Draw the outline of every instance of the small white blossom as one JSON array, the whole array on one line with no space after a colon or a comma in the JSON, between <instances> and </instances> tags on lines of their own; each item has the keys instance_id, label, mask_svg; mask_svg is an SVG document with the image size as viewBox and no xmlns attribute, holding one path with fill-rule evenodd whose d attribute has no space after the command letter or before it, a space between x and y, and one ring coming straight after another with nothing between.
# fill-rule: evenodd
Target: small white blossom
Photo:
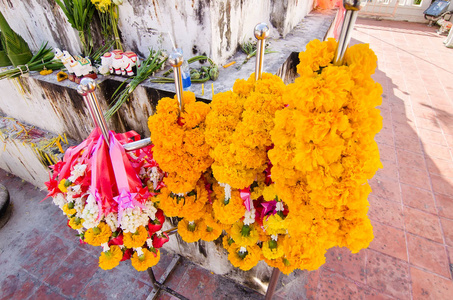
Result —
<instances>
[{"instance_id":1,"label":"small white blossom","mask_svg":"<svg viewBox=\"0 0 453 300\"><path fill-rule=\"evenodd\" d=\"M140 256L144 254L142 250L142 247L137 247L139 248L134 248L135 252L136 251L138 256Z\"/></svg>"},{"instance_id":2,"label":"small white blossom","mask_svg":"<svg viewBox=\"0 0 453 300\"><path fill-rule=\"evenodd\" d=\"M145 226L148 224L149 218L147 214L142 213L142 210L137 206L133 208L127 208L127 209L123 211L120 227L125 231L123 232L135 232L139 226Z\"/></svg>"},{"instance_id":3,"label":"small white blossom","mask_svg":"<svg viewBox=\"0 0 453 300\"><path fill-rule=\"evenodd\" d=\"M279 240L278 239L278 235L271 235L271 239L275 241Z\"/></svg>"},{"instance_id":4,"label":"small white blossom","mask_svg":"<svg viewBox=\"0 0 453 300\"><path fill-rule=\"evenodd\" d=\"M87 199L86 204L82 213L82 217L84 221L82 225L87 229L89 229L98 226L101 218L98 220L99 209L94 197L90 194L89 195Z\"/></svg>"},{"instance_id":5,"label":"small white blossom","mask_svg":"<svg viewBox=\"0 0 453 300\"><path fill-rule=\"evenodd\" d=\"M155 207L153 202L151 201L149 201L145 203L145 208L143 210L149 217L151 220L155 220L156 216L155 216L157 212L157 208Z\"/></svg>"},{"instance_id":6,"label":"small white blossom","mask_svg":"<svg viewBox=\"0 0 453 300\"><path fill-rule=\"evenodd\" d=\"M107 224L113 232L115 232L118 226L118 217L116 213L112 212L110 212L106 217L105 215L105 220Z\"/></svg>"},{"instance_id":7,"label":"small white blossom","mask_svg":"<svg viewBox=\"0 0 453 300\"><path fill-rule=\"evenodd\" d=\"M72 182L75 182L78 178L84 175L87 165L85 164L76 164L71 172L71 176L67 178Z\"/></svg>"},{"instance_id":8,"label":"small white blossom","mask_svg":"<svg viewBox=\"0 0 453 300\"><path fill-rule=\"evenodd\" d=\"M53 201L55 205L59 206L60 209L64 209L63 208L66 203L66 200L64 194L60 193L58 193L53 197Z\"/></svg>"},{"instance_id":9,"label":"small white blossom","mask_svg":"<svg viewBox=\"0 0 453 300\"><path fill-rule=\"evenodd\" d=\"M149 237L146 241L148 247L151 248L153 247L152 241Z\"/></svg>"},{"instance_id":10,"label":"small white blossom","mask_svg":"<svg viewBox=\"0 0 453 300\"><path fill-rule=\"evenodd\" d=\"M283 202L277 202L276 207L276 211L284 211L284 207Z\"/></svg>"},{"instance_id":11,"label":"small white blossom","mask_svg":"<svg viewBox=\"0 0 453 300\"><path fill-rule=\"evenodd\" d=\"M231 186L229 184L223 183L219 183L220 186L224 187L225 195L225 200L227 200L231 199Z\"/></svg>"},{"instance_id":12,"label":"small white blossom","mask_svg":"<svg viewBox=\"0 0 453 300\"><path fill-rule=\"evenodd\" d=\"M103 252L106 252L110 250L110 247L108 246L108 242L101 244L102 248L103 248Z\"/></svg>"},{"instance_id":13,"label":"small white blossom","mask_svg":"<svg viewBox=\"0 0 453 300\"><path fill-rule=\"evenodd\" d=\"M239 252L243 253L247 252L247 251L246 247L240 247L240 248Z\"/></svg>"},{"instance_id":14,"label":"small white blossom","mask_svg":"<svg viewBox=\"0 0 453 300\"><path fill-rule=\"evenodd\" d=\"M255 217L256 211L254 207L251 207L250 211L246 211L244 215L244 222L243 220L244 225L249 225L254 223L255 221Z\"/></svg>"}]
</instances>

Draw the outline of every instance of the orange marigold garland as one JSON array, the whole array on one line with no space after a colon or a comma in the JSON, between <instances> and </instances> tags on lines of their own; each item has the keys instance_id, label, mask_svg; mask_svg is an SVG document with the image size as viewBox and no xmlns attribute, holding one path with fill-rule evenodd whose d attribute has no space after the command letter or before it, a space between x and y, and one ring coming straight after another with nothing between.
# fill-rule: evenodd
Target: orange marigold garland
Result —
<instances>
[{"instance_id":1,"label":"orange marigold garland","mask_svg":"<svg viewBox=\"0 0 453 300\"><path fill-rule=\"evenodd\" d=\"M188 193L194 189L197 182L202 174L211 164L212 160L209 156L210 146L206 144L203 132L205 127L205 118L210 110L209 106L204 103L195 101L195 95L191 92L183 92L184 110L180 115L178 103L176 98L161 98L156 109L156 113L150 117L148 123L151 134L151 139L154 144L154 158L162 169L168 175L163 181L172 193L179 194L183 194Z\"/></svg>"}]
</instances>

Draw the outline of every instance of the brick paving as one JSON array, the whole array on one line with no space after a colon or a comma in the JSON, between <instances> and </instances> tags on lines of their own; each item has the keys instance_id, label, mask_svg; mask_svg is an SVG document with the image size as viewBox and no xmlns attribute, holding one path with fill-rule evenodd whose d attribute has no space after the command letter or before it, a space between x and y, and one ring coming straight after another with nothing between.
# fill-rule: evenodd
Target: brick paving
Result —
<instances>
[{"instance_id":1,"label":"brick paving","mask_svg":"<svg viewBox=\"0 0 453 300\"><path fill-rule=\"evenodd\" d=\"M368 249L352 254L346 249L335 248L328 251L325 265L315 272L296 271L289 276L281 276L274 299L453 299L452 269L453 255L453 49L445 48L442 42L445 38L436 34L436 28L420 24L359 19L352 36L352 43L369 43L378 57L378 69L374 77L383 87L384 92L381 113L384 119L383 129L376 138L384 167L370 182L374 192L370 196L369 216L373 223L375 238ZM79 245L72 230L65 225L65 218L50 200L39 203L45 194L27 183L0 170L0 182L8 188L14 207L11 219L0 232L0 299L146 299L152 288L146 273L138 273L126 263L111 271L101 271L97 265L98 249L85 245ZM169 278L168 285L190 299L262 299L261 294L183 260ZM165 254L155 270L158 279L172 258L171 254ZM157 299L176 299L162 292Z\"/></svg>"}]
</instances>

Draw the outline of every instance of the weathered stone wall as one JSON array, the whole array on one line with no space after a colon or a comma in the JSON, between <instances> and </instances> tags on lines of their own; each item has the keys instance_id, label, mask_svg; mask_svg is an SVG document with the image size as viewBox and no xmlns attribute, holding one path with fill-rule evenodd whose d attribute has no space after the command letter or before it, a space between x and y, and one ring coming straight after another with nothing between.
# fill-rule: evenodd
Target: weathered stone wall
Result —
<instances>
[{"instance_id":1,"label":"weathered stone wall","mask_svg":"<svg viewBox=\"0 0 453 300\"><path fill-rule=\"evenodd\" d=\"M126 0L119 8L119 28L125 48L136 52L143 57L148 56L149 48L159 48L171 51L172 47L171 36L178 47L182 48L186 58L198 54L205 54L213 58L217 63L221 64L237 50L239 43L253 36L253 27L260 22L266 22L273 27L273 37L283 37L289 32L312 10L313 0L195 0L188 1L167 0ZM32 50L37 50L43 41L48 41L50 46L65 49L73 53L79 53L81 49L78 34L68 23L64 14L54 0L0 0L0 9L12 28L28 42ZM99 33L99 28L92 31L95 35ZM96 38L97 44L101 42Z\"/></svg>"}]
</instances>

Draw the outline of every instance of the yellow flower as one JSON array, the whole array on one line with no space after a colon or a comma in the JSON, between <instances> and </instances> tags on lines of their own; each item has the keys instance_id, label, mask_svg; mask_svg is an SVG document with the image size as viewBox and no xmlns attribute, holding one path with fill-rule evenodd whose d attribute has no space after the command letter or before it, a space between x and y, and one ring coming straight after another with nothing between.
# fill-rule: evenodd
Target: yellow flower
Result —
<instances>
[{"instance_id":1,"label":"yellow flower","mask_svg":"<svg viewBox=\"0 0 453 300\"><path fill-rule=\"evenodd\" d=\"M269 260L276 259L283 256L284 254L284 250L282 245L287 236L284 235L279 235L277 240L272 239L266 240L268 241L263 241L262 248L262 252L264 257Z\"/></svg>"},{"instance_id":2,"label":"yellow flower","mask_svg":"<svg viewBox=\"0 0 453 300\"><path fill-rule=\"evenodd\" d=\"M235 242L239 245L246 246L253 245L257 243L259 236L257 231L255 228L255 224L245 225L244 225L242 221L239 221L234 224L233 225L230 232L231 236Z\"/></svg>"},{"instance_id":3,"label":"yellow flower","mask_svg":"<svg viewBox=\"0 0 453 300\"><path fill-rule=\"evenodd\" d=\"M109 241L110 237L112 234L112 232L110 228L106 223L102 222L100 222L98 226L87 230L84 235L84 241L93 246L100 246L105 243Z\"/></svg>"},{"instance_id":4,"label":"yellow flower","mask_svg":"<svg viewBox=\"0 0 453 300\"><path fill-rule=\"evenodd\" d=\"M222 239L222 244L224 248L228 251L229 251L230 247L235 243L233 239L232 239L230 235L225 235Z\"/></svg>"},{"instance_id":5,"label":"yellow flower","mask_svg":"<svg viewBox=\"0 0 453 300\"><path fill-rule=\"evenodd\" d=\"M112 245L108 251L104 252L102 252L100 257L99 258L99 267L103 269L103 270L107 270L112 269L119 265L120 262L123 257L123 253L119 246L115 245Z\"/></svg>"},{"instance_id":6,"label":"yellow flower","mask_svg":"<svg viewBox=\"0 0 453 300\"><path fill-rule=\"evenodd\" d=\"M253 73L248 80L237 80L232 91L216 94L211 103L211 110L206 117L206 128L205 133L206 141L212 148L210 154L214 161L212 168L214 177L220 182L227 183L233 188L240 189L250 186L258 175L267 168L267 149L272 143L269 132L274 126L273 119L276 111L284 107L282 96L286 86L279 77L268 73L262 73L262 79L255 81Z\"/></svg>"},{"instance_id":7,"label":"yellow flower","mask_svg":"<svg viewBox=\"0 0 453 300\"><path fill-rule=\"evenodd\" d=\"M68 74L62 71L61 70L58 74L57 72L57 81L60 82L68 78Z\"/></svg>"},{"instance_id":8,"label":"yellow flower","mask_svg":"<svg viewBox=\"0 0 453 300\"><path fill-rule=\"evenodd\" d=\"M238 190L233 190L231 193L231 197L229 200L225 200L224 191L223 187L222 187L217 184L216 183L213 187L216 197L216 198L213 202L212 207L215 216L217 220L223 224L232 224L239 220L242 216L243 217L246 210L245 206L243 205L243 201Z\"/></svg>"},{"instance_id":9,"label":"yellow flower","mask_svg":"<svg viewBox=\"0 0 453 300\"><path fill-rule=\"evenodd\" d=\"M138 256L137 252L134 252L133 256L131 258L131 263L134 268L138 271L145 271L149 268L152 267L158 263L160 259L160 251L156 249L150 250L143 248L145 249L142 249L143 254L139 256Z\"/></svg>"},{"instance_id":10,"label":"yellow flower","mask_svg":"<svg viewBox=\"0 0 453 300\"><path fill-rule=\"evenodd\" d=\"M128 232L123 234L123 242L125 247L130 248L135 248L142 247L146 241L148 237L148 232L144 226L139 226L136 231L135 233Z\"/></svg>"},{"instance_id":11,"label":"yellow flower","mask_svg":"<svg viewBox=\"0 0 453 300\"><path fill-rule=\"evenodd\" d=\"M40 71L40 75L48 75L54 72L52 71L54 70L49 69L45 69Z\"/></svg>"},{"instance_id":12,"label":"yellow flower","mask_svg":"<svg viewBox=\"0 0 453 300\"><path fill-rule=\"evenodd\" d=\"M284 234L286 233L287 223L280 213L276 213L278 214L271 215L263 218L263 226L267 234L272 235Z\"/></svg>"},{"instance_id":13,"label":"yellow flower","mask_svg":"<svg viewBox=\"0 0 453 300\"><path fill-rule=\"evenodd\" d=\"M249 270L257 265L257 264L261 258L261 253L260 248L256 244L244 247L242 247L236 244L232 244L229 250L228 258L232 265L241 269L245 271Z\"/></svg>"},{"instance_id":14,"label":"yellow flower","mask_svg":"<svg viewBox=\"0 0 453 300\"><path fill-rule=\"evenodd\" d=\"M58 186L59 190L63 193L67 193L68 189L67 191L67 186L69 186L70 185L70 181L65 179L63 179L59 182ZM69 185L68 184L69 182Z\"/></svg>"},{"instance_id":15,"label":"yellow flower","mask_svg":"<svg viewBox=\"0 0 453 300\"><path fill-rule=\"evenodd\" d=\"M221 225L217 224L218 223L213 222L208 225L204 220L202 220L199 225L202 231L201 240L203 240L209 242L213 241L219 237L222 233L222 229Z\"/></svg>"},{"instance_id":16,"label":"yellow flower","mask_svg":"<svg viewBox=\"0 0 453 300\"><path fill-rule=\"evenodd\" d=\"M83 226L84 219L83 219L76 217L71 217L68 224L72 229L76 230L82 228Z\"/></svg>"},{"instance_id":17,"label":"yellow flower","mask_svg":"<svg viewBox=\"0 0 453 300\"><path fill-rule=\"evenodd\" d=\"M77 212L75 208L74 210L74 203L70 202L72 203L68 203L63 206L63 212L69 217L73 216Z\"/></svg>"},{"instance_id":18,"label":"yellow flower","mask_svg":"<svg viewBox=\"0 0 453 300\"><path fill-rule=\"evenodd\" d=\"M198 241L203 235L205 230L205 228L201 228L200 224L202 224L201 220L191 221L185 220L187 219L182 219L178 224L178 232L181 237L185 242L190 243Z\"/></svg>"},{"instance_id":19,"label":"yellow flower","mask_svg":"<svg viewBox=\"0 0 453 300\"><path fill-rule=\"evenodd\" d=\"M203 132L205 126L204 122L209 109L208 105L200 102L196 102L195 95L191 92L184 92L183 95L185 111L181 115L181 119L178 121L179 107L176 98L164 98L160 99L156 109L157 113L153 115L149 118L148 123L154 145L153 152L154 158L159 165L168 175L164 180L164 182L171 192L176 194L187 193L193 190L202 173L212 165L212 160L209 156L210 147L205 141Z\"/></svg>"}]
</instances>

